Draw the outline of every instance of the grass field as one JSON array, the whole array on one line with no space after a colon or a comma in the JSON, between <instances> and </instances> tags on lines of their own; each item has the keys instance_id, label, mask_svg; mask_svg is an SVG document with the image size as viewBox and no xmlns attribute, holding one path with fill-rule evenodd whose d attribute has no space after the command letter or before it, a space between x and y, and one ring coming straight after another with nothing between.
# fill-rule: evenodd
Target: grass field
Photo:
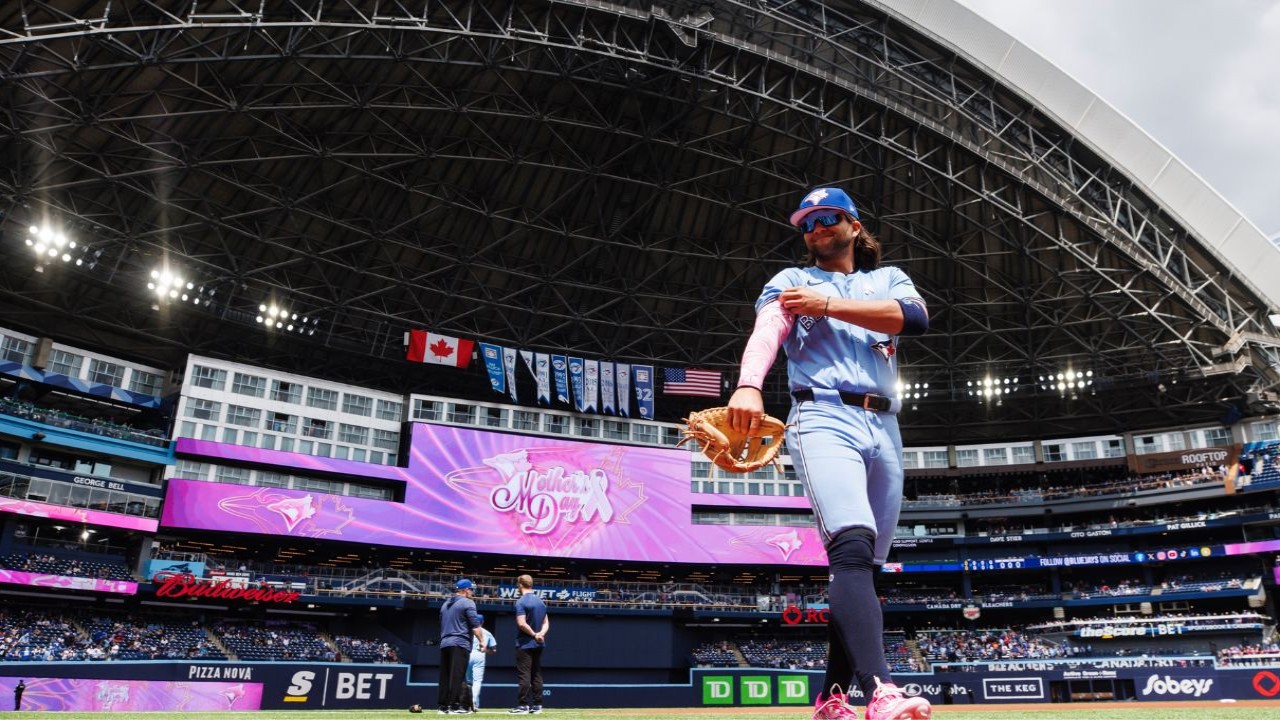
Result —
<instances>
[{"instance_id":1,"label":"grass field","mask_svg":"<svg viewBox=\"0 0 1280 720\"><path fill-rule=\"evenodd\" d=\"M983 717L1012 720L1175 720L1185 716L1199 720L1273 720L1280 717L1280 702L1247 701L1235 703L1198 703L1082 704L1073 706L1023 705L988 705L935 708L934 720L976 720ZM665 709L548 709L541 715L549 720L726 720L808 720L809 712L792 708L758 708L690 709L673 708ZM267 720L380 720L439 717L433 712L413 716L404 710L315 711L273 711L252 714ZM203 712L155 712L78 713L70 712L52 715L57 720L242 720L252 715L245 713ZM0 711L0 718L50 718L50 713ZM478 718L510 717L503 709L480 711Z\"/></svg>"}]
</instances>

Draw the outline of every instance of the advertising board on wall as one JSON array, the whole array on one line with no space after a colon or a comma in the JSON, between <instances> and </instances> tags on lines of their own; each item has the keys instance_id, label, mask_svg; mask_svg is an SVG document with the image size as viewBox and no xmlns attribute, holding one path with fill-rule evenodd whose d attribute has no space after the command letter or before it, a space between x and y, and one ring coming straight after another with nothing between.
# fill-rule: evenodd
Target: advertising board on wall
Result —
<instances>
[{"instance_id":1,"label":"advertising board on wall","mask_svg":"<svg viewBox=\"0 0 1280 720\"><path fill-rule=\"evenodd\" d=\"M109 663L9 662L0 683L0 696L10 697L19 678L27 683L23 710L122 711L322 709L337 710L404 708L411 704L434 705L436 683L412 681L408 665L292 662L190 662L122 661ZM1280 667L1247 667L1181 666L1188 659L1160 658L1158 664L1131 657L1125 662L984 663L951 672L896 674L895 679L907 695L923 697L935 705L1066 701L1070 696L1069 682L1085 678L1096 685L1100 679L1125 685L1137 702L1176 700L1269 699L1280 697ZM666 683L603 683L562 668L543 691L548 704L560 708L614 708L716 706L809 706L813 701L823 676L823 671L750 668L693 668L685 680ZM485 682L486 702L496 708L516 701L514 683ZM853 687L854 704L861 704L865 697Z\"/></svg>"},{"instance_id":2,"label":"advertising board on wall","mask_svg":"<svg viewBox=\"0 0 1280 720\"><path fill-rule=\"evenodd\" d=\"M1203 448L1159 453L1135 454L1129 456L1130 469L1139 474L1146 474L1164 472L1178 472L1203 468L1214 469L1231 467L1239 456L1241 445L1234 445L1230 447Z\"/></svg>"}]
</instances>

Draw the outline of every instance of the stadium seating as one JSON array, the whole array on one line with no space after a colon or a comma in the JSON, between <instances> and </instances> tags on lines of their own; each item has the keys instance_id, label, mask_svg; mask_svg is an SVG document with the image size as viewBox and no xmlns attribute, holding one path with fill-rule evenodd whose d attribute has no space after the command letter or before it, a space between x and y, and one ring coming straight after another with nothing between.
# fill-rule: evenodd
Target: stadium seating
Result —
<instances>
[{"instance_id":1,"label":"stadium seating","mask_svg":"<svg viewBox=\"0 0 1280 720\"><path fill-rule=\"evenodd\" d=\"M116 580L134 580L133 576L124 564L94 560L68 559L46 554L23 555L12 554L0 557L0 567L15 570L50 575Z\"/></svg>"},{"instance_id":2,"label":"stadium seating","mask_svg":"<svg viewBox=\"0 0 1280 720\"><path fill-rule=\"evenodd\" d=\"M108 437L162 447L169 445L168 433L159 429L139 429L104 418L89 418L58 410L38 406L32 403L5 398L0 398L0 413L23 418L45 424Z\"/></svg>"},{"instance_id":3,"label":"stadium seating","mask_svg":"<svg viewBox=\"0 0 1280 720\"><path fill-rule=\"evenodd\" d=\"M1031 659L1065 657L1073 653L1066 644L1033 637L1015 629L1002 628L978 630L937 630L921 631L917 633L917 645L930 662L968 662L1019 659Z\"/></svg>"},{"instance_id":4,"label":"stadium seating","mask_svg":"<svg viewBox=\"0 0 1280 720\"><path fill-rule=\"evenodd\" d=\"M141 621L126 617L92 617L82 623L91 640L92 650L88 659L125 660L197 659L206 660L225 660L227 656L212 643L205 630L196 623L153 621Z\"/></svg>"},{"instance_id":5,"label":"stadium seating","mask_svg":"<svg viewBox=\"0 0 1280 720\"><path fill-rule=\"evenodd\" d=\"M85 651L90 646L71 614L48 610L17 608L0 608L0 660L13 661L72 661L89 659Z\"/></svg>"},{"instance_id":6,"label":"stadium seating","mask_svg":"<svg viewBox=\"0 0 1280 720\"><path fill-rule=\"evenodd\" d=\"M382 641L365 639L348 635L335 635L332 640L338 648L342 655L354 662L365 663L396 663L400 661L396 649L386 642Z\"/></svg>"},{"instance_id":7,"label":"stadium seating","mask_svg":"<svg viewBox=\"0 0 1280 720\"><path fill-rule=\"evenodd\" d=\"M739 643L740 650L750 666L768 668L801 669L813 669L825 667L827 654L827 644L819 640L788 640L777 638L745 640Z\"/></svg>"},{"instance_id":8,"label":"stadium seating","mask_svg":"<svg viewBox=\"0 0 1280 720\"><path fill-rule=\"evenodd\" d=\"M732 644L728 641L705 642L694 648L692 653L695 667L738 667L740 663L737 655L732 648Z\"/></svg>"},{"instance_id":9,"label":"stadium seating","mask_svg":"<svg viewBox=\"0 0 1280 720\"><path fill-rule=\"evenodd\" d=\"M283 622L269 622L265 624L221 620L213 624L212 629L224 645L235 654L237 659L245 661L298 660L327 661L338 661L338 650L325 641L316 627L311 624Z\"/></svg>"}]
</instances>

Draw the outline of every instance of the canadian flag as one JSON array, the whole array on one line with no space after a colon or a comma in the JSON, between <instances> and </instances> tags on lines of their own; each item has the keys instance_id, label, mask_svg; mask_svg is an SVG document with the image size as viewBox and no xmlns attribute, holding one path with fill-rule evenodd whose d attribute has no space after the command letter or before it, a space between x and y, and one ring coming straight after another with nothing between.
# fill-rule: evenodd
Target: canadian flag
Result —
<instances>
[{"instance_id":1,"label":"canadian flag","mask_svg":"<svg viewBox=\"0 0 1280 720\"><path fill-rule=\"evenodd\" d=\"M406 358L411 361L444 365L462 368L468 367L472 357L474 342L471 340L442 335L421 330L411 330L406 335L407 352Z\"/></svg>"}]
</instances>

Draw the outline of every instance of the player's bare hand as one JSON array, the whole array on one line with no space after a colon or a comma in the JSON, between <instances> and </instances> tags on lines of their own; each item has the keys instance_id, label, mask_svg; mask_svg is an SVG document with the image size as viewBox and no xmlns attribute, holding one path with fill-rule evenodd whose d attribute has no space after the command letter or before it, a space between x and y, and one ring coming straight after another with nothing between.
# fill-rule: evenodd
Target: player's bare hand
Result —
<instances>
[{"instance_id":1,"label":"player's bare hand","mask_svg":"<svg viewBox=\"0 0 1280 720\"><path fill-rule=\"evenodd\" d=\"M761 392L753 387L739 387L731 397L728 406L728 419L731 428L738 432L751 435L759 431L761 419L764 415L764 406Z\"/></svg>"},{"instance_id":2,"label":"player's bare hand","mask_svg":"<svg viewBox=\"0 0 1280 720\"><path fill-rule=\"evenodd\" d=\"M793 314L814 317L821 317L827 314L828 305L830 298L810 288L804 287L792 287L782 292L779 297L779 301L784 310Z\"/></svg>"}]
</instances>

